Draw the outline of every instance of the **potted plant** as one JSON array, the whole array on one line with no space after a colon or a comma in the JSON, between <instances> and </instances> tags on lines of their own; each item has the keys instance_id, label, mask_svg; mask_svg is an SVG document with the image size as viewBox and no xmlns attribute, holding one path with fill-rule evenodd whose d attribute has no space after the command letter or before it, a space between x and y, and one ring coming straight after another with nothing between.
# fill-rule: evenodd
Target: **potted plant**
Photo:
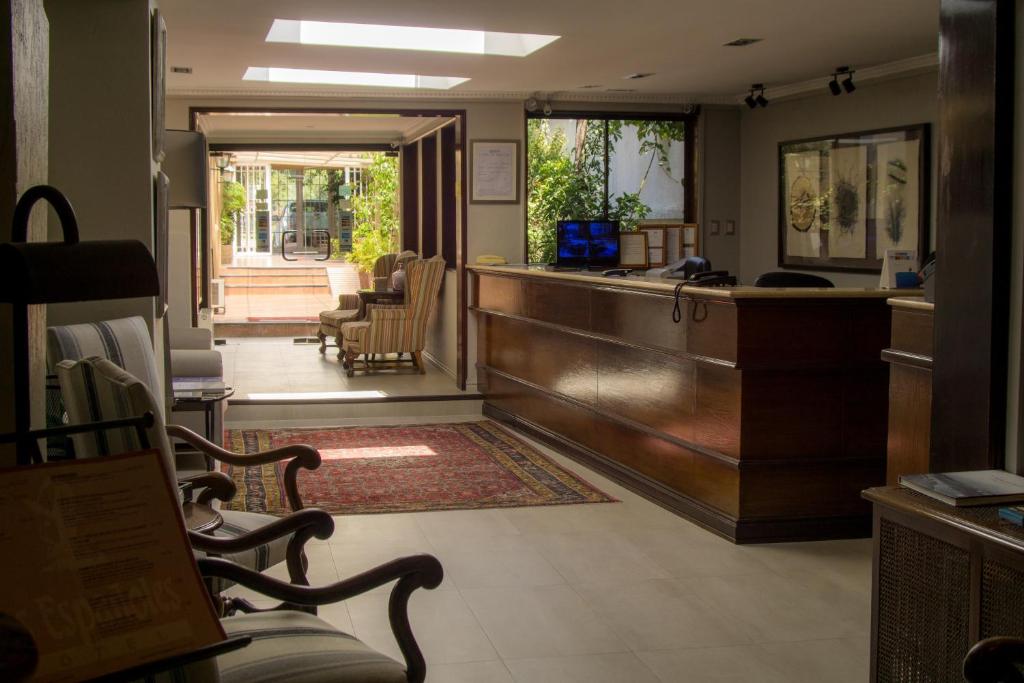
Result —
<instances>
[{"instance_id":1,"label":"potted plant","mask_svg":"<svg viewBox=\"0 0 1024 683\"><path fill-rule=\"evenodd\" d=\"M246 207L246 195L244 186L240 183L232 181L225 181L222 186L222 206L219 224L221 251L221 264L230 264L233 260L233 243L238 213Z\"/></svg>"},{"instance_id":2,"label":"potted plant","mask_svg":"<svg viewBox=\"0 0 1024 683\"><path fill-rule=\"evenodd\" d=\"M354 222L352 251L347 256L349 261L359 266L360 287L365 289L371 287L371 273L376 260L382 255L395 252L397 248L399 226L398 197L398 159L381 154L375 156L372 161L363 171L366 182L366 189L364 193L353 196L351 200Z\"/></svg>"}]
</instances>

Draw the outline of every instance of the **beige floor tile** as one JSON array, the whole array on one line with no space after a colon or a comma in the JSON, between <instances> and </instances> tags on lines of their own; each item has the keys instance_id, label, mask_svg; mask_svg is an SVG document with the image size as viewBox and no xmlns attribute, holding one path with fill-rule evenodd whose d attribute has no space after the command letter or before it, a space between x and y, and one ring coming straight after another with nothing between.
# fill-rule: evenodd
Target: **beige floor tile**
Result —
<instances>
[{"instance_id":1,"label":"beige floor tile","mask_svg":"<svg viewBox=\"0 0 1024 683\"><path fill-rule=\"evenodd\" d=\"M575 534L540 534L527 536L528 541L549 561L570 584L598 582L637 581L669 577L668 573L659 567L638 548L617 532L599 531Z\"/></svg>"},{"instance_id":2,"label":"beige floor tile","mask_svg":"<svg viewBox=\"0 0 1024 683\"><path fill-rule=\"evenodd\" d=\"M869 679L870 657L869 640L865 638L809 641L797 643L777 643L761 645L760 648L765 654L767 662L775 669L784 674L790 683L817 683L823 681L834 683L861 683Z\"/></svg>"},{"instance_id":3,"label":"beige floor tile","mask_svg":"<svg viewBox=\"0 0 1024 683\"><path fill-rule=\"evenodd\" d=\"M510 659L505 662L515 681L525 683L655 683L659 680L652 671L632 653L618 653L614 654L596 654L562 657L527 659Z\"/></svg>"},{"instance_id":4,"label":"beige floor tile","mask_svg":"<svg viewBox=\"0 0 1024 683\"><path fill-rule=\"evenodd\" d=\"M429 542L462 541L471 538L487 538L501 535L518 534L518 530L503 516L500 509L478 510L433 511L418 517L418 522Z\"/></svg>"},{"instance_id":5,"label":"beige floor tile","mask_svg":"<svg viewBox=\"0 0 1024 683\"><path fill-rule=\"evenodd\" d=\"M710 608L677 581L663 580L652 580L627 583L620 582L578 585L573 587L584 599L620 636L635 651L641 651L734 645L751 643L751 639L744 626Z\"/></svg>"},{"instance_id":6,"label":"beige floor tile","mask_svg":"<svg viewBox=\"0 0 1024 683\"><path fill-rule=\"evenodd\" d=\"M326 542L331 545L359 545L369 541L383 539L396 542L409 541L417 547L428 547L427 541L417 521L419 513L397 513L395 514L340 515L334 516L335 528L333 535Z\"/></svg>"},{"instance_id":7,"label":"beige floor tile","mask_svg":"<svg viewBox=\"0 0 1024 683\"><path fill-rule=\"evenodd\" d=\"M470 543L454 538L434 540L431 544L445 569L446 574L459 589L558 585L565 582L563 576L524 538L518 535L501 535L490 537L478 537Z\"/></svg>"},{"instance_id":8,"label":"beige floor tile","mask_svg":"<svg viewBox=\"0 0 1024 683\"><path fill-rule=\"evenodd\" d=\"M475 662L452 664L434 664L428 660L426 683L512 683L513 680L505 665L499 660L484 662Z\"/></svg>"},{"instance_id":9,"label":"beige floor tile","mask_svg":"<svg viewBox=\"0 0 1024 683\"><path fill-rule=\"evenodd\" d=\"M604 620L597 615L568 585L546 587L465 589L460 591L495 647L503 659L532 658L627 651L627 647Z\"/></svg>"},{"instance_id":10,"label":"beige floor tile","mask_svg":"<svg viewBox=\"0 0 1024 683\"><path fill-rule=\"evenodd\" d=\"M753 555L761 562L777 573L784 576L797 572L812 572L828 578L852 590L870 591L871 573L871 539L853 539L807 543L790 543L750 546Z\"/></svg>"},{"instance_id":11,"label":"beige floor tile","mask_svg":"<svg viewBox=\"0 0 1024 683\"><path fill-rule=\"evenodd\" d=\"M653 670L663 683L792 683L797 679L790 678L772 667L765 653L757 646L750 645L715 648L704 648L637 653L638 658ZM821 678L818 683L832 682L832 678Z\"/></svg>"},{"instance_id":12,"label":"beige floor tile","mask_svg":"<svg viewBox=\"0 0 1024 683\"><path fill-rule=\"evenodd\" d=\"M671 530L646 528L641 526L629 531L623 532L626 538L657 565L673 576L683 578L714 576L739 576L751 574L769 573L769 567L757 559L757 555L747 547L736 545L694 525L688 525L686 529Z\"/></svg>"},{"instance_id":13,"label":"beige floor tile","mask_svg":"<svg viewBox=\"0 0 1024 683\"><path fill-rule=\"evenodd\" d=\"M359 543L330 545L331 550L339 577L347 578L366 571L400 557L423 553L434 554L434 550L429 544L404 537L368 537ZM440 589L454 589L453 585L447 572ZM372 589L376 592L390 592L393 583Z\"/></svg>"},{"instance_id":14,"label":"beige floor tile","mask_svg":"<svg viewBox=\"0 0 1024 683\"><path fill-rule=\"evenodd\" d=\"M496 660L498 655L460 594L453 590L419 590L414 593L409 604L410 624L428 664L439 664ZM347 602L356 636L372 647L400 661L402 657L392 633L388 616L388 594L374 593L356 597Z\"/></svg>"},{"instance_id":15,"label":"beige floor tile","mask_svg":"<svg viewBox=\"0 0 1024 683\"><path fill-rule=\"evenodd\" d=\"M317 607L318 616L336 628L351 635L354 635L354 626L345 601L326 605L322 605Z\"/></svg>"},{"instance_id":16,"label":"beige floor tile","mask_svg":"<svg viewBox=\"0 0 1024 683\"><path fill-rule=\"evenodd\" d=\"M738 578L727 577L685 580L681 582L709 607L745 626L755 642L779 642L866 636L870 627L870 594L851 591L818 575L803 573L783 577L773 573L748 575Z\"/></svg>"}]
</instances>

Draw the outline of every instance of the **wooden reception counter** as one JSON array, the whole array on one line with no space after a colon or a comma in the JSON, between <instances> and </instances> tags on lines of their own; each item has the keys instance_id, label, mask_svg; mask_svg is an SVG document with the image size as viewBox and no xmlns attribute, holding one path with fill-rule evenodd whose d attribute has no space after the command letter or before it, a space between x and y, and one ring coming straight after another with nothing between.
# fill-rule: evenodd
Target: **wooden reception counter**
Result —
<instances>
[{"instance_id":1,"label":"wooden reception counter","mask_svg":"<svg viewBox=\"0 0 1024 683\"><path fill-rule=\"evenodd\" d=\"M471 267L478 336L478 374L486 414L542 439L659 502L740 543L871 535L870 510L859 492L885 482L888 370L880 355L890 337L889 291L861 289L682 288L678 302L679 323L674 321L675 281L611 278L517 266Z\"/></svg>"}]
</instances>

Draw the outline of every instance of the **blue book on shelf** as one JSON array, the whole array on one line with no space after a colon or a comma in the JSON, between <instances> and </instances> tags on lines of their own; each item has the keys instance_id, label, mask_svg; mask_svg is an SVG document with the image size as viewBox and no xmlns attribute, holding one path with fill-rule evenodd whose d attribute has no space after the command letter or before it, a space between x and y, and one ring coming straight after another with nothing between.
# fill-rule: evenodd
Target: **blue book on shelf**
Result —
<instances>
[{"instance_id":1,"label":"blue book on shelf","mask_svg":"<svg viewBox=\"0 0 1024 683\"><path fill-rule=\"evenodd\" d=\"M998 511L999 517L1004 520L1019 526L1024 526L1024 507L1020 506L1012 506L1010 507L1001 507Z\"/></svg>"}]
</instances>

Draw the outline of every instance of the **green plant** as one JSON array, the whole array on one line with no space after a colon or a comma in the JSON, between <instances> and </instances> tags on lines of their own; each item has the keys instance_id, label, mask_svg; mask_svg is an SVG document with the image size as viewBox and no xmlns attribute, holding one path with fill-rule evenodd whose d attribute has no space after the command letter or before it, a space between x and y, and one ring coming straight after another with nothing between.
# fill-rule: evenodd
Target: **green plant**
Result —
<instances>
[{"instance_id":1,"label":"green plant","mask_svg":"<svg viewBox=\"0 0 1024 683\"><path fill-rule=\"evenodd\" d=\"M351 198L354 224L353 235L353 247L347 258L366 272L372 272L373 265L380 256L397 251L399 228L398 197L398 158L377 154L362 172L366 183L366 192Z\"/></svg>"},{"instance_id":2,"label":"green plant","mask_svg":"<svg viewBox=\"0 0 1024 683\"><path fill-rule=\"evenodd\" d=\"M222 183L222 206L219 224L220 228L220 241L223 246L232 244L236 226L237 214L246 207L246 195L245 188L241 183L231 181Z\"/></svg>"}]
</instances>

